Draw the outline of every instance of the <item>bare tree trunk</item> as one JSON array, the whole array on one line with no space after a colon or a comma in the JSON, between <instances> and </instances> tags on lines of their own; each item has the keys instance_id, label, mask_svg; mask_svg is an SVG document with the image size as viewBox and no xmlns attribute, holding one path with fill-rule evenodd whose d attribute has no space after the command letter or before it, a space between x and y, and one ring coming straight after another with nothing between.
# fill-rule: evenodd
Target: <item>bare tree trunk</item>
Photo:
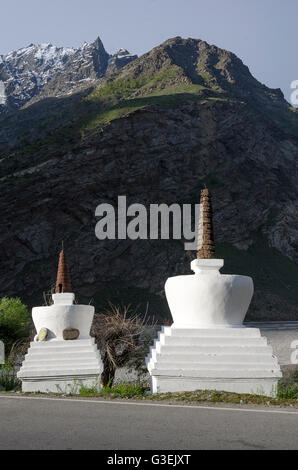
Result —
<instances>
[{"instance_id":1,"label":"bare tree trunk","mask_svg":"<svg viewBox=\"0 0 298 470\"><path fill-rule=\"evenodd\" d=\"M112 386L114 381L116 369L107 357L106 356L103 362L104 367L103 371L101 375L101 385L104 387L108 386L106 385Z\"/></svg>"}]
</instances>

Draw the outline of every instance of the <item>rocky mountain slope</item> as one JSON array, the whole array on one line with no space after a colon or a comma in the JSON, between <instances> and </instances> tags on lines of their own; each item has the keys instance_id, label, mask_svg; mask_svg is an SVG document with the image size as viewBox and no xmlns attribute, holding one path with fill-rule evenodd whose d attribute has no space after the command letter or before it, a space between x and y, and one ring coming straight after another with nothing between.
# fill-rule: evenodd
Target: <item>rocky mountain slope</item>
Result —
<instances>
[{"instance_id":1,"label":"rocky mountain slope","mask_svg":"<svg viewBox=\"0 0 298 470\"><path fill-rule=\"evenodd\" d=\"M42 44L37 46L33 44L21 49L0 57L0 113L18 109L35 101L49 97L56 97L68 95L79 89L91 84L96 80L122 67L138 57L123 49L111 57L106 51L101 41L98 37L92 44L86 43L78 49L52 46L52 44Z\"/></svg>"},{"instance_id":2,"label":"rocky mountain slope","mask_svg":"<svg viewBox=\"0 0 298 470\"><path fill-rule=\"evenodd\" d=\"M65 97L43 99L0 119L0 170L1 186L0 259L1 295L19 295L31 304L42 303L41 293L54 283L58 252L62 239L67 250L74 288L82 300L92 298L99 309L108 300L145 305L148 300L150 312L158 316L169 315L162 288L169 275L189 273L189 262L196 254L184 251L183 240L98 240L95 236L95 208L99 203L107 202L117 206L117 195L127 195L128 203L139 202L149 207L150 203L198 203L201 188L206 184L213 194L214 222L217 257L225 257L224 272L253 275L256 290L248 318L258 320L297 319L298 309L298 172L298 114L284 99L280 90L272 90L259 83L236 55L199 40L173 38L80 91Z\"/></svg>"}]
</instances>

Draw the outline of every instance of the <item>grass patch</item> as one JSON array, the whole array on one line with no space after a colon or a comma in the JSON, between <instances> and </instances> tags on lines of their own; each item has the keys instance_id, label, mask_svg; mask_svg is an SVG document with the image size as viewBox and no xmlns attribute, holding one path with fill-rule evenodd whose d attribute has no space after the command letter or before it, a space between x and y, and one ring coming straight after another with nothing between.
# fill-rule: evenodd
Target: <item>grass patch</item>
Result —
<instances>
[{"instance_id":1,"label":"grass patch","mask_svg":"<svg viewBox=\"0 0 298 470\"><path fill-rule=\"evenodd\" d=\"M298 407L298 382L293 385L286 384L281 382L278 387L278 394L276 398L272 398L267 396L254 394L244 394L221 391L209 390L201 390L188 392L170 393L154 394L148 395L150 389L147 384L139 383L130 383L122 382L111 387L107 386L99 391L94 388L86 388L82 387L78 396L85 397L120 398L125 399L144 399L152 401L177 402L182 402L191 404L202 403L208 403L212 404L217 403L240 404L253 405L293 406Z\"/></svg>"},{"instance_id":2,"label":"grass patch","mask_svg":"<svg viewBox=\"0 0 298 470\"><path fill-rule=\"evenodd\" d=\"M80 392L80 396L112 398L123 398L127 399L131 398L140 399L144 399L154 401L170 401L190 403L220 403L241 404L256 405L293 406L298 407L298 368L296 368L285 372L283 378L279 380L277 394L277 398L272 398L267 396L254 394L244 394L221 391L209 390L202 390L187 392L171 393L153 394L149 395L148 393L150 390L149 385L141 382L133 383L122 382L111 387L108 386L98 391L94 388L89 389L81 388Z\"/></svg>"},{"instance_id":3,"label":"grass patch","mask_svg":"<svg viewBox=\"0 0 298 470\"><path fill-rule=\"evenodd\" d=\"M284 374L283 378L279 381L278 386L278 397L284 399L293 399L297 401L298 401L298 367L293 370L286 371Z\"/></svg>"},{"instance_id":4,"label":"grass patch","mask_svg":"<svg viewBox=\"0 0 298 470\"><path fill-rule=\"evenodd\" d=\"M171 401L173 400L178 402L193 403L220 403L241 404L285 406L285 405L298 407L298 398L287 398L279 396L273 398L261 395L249 394L244 394L220 391L202 390L202 391L156 394L147 396L146 399L157 401Z\"/></svg>"},{"instance_id":5,"label":"grass patch","mask_svg":"<svg viewBox=\"0 0 298 470\"><path fill-rule=\"evenodd\" d=\"M298 381L297 383L287 387L282 384L279 385L278 394L279 398L288 399L295 399L298 403Z\"/></svg>"},{"instance_id":6,"label":"grass patch","mask_svg":"<svg viewBox=\"0 0 298 470\"><path fill-rule=\"evenodd\" d=\"M0 365L0 385L3 389L5 392L20 390L21 388L21 381L17 378L16 374L15 369L11 364L7 363L3 365Z\"/></svg>"},{"instance_id":7,"label":"grass patch","mask_svg":"<svg viewBox=\"0 0 298 470\"><path fill-rule=\"evenodd\" d=\"M109 385L102 388L99 392L95 387L91 388L87 388L83 387L80 390L79 395L86 397L95 396L99 397L120 398L126 398L143 397L149 389L149 386L142 383L132 383L122 382L110 387Z\"/></svg>"},{"instance_id":8,"label":"grass patch","mask_svg":"<svg viewBox=\"0 0 298 470\"><path fill-rule=\"evenodd\" d=\"M111 387L107 386L98 391L95 386L90 388L85 387L81 387L79 392L69 393L73 396L96 398L148 400L154 402L173 402L189 404L207 403L212 404L229 404L275 406L288 406L298 408L298 368L285 373L283 378L279 381L277 397L274 398L262 395L252 394L244 394L221 391L209 390L201 390L188 392L153 394L149 396L150 386L146 383L138 382L134 383L122 382ZM4 382L4 391L19 390L20 386L20 382L15 376L10 373L2 376L5 377ZM49 396L60 396L66 394L60 393L47 394ZM32 393L35 395L42 395L39 393ZM7 367L7 371L12 370Z\"/></svg>"}]
</instances>

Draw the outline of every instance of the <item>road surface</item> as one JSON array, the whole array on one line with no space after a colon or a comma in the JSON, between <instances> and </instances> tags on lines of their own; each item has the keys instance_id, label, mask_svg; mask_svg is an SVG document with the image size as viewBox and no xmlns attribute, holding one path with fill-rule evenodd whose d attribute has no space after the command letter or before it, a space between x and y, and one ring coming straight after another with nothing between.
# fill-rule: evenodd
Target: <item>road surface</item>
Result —
<instances>
[{"instance_id":1,"label":"road surface","mask_svg":"<svg viewBox=\"0 0 298 470\"><path fill-rule=\"evenodd\" d=\"M140 402L116 401L93 399L24 397L20 396L2 396L0 398L0 449L30 449L39 450L54 449L153 450L234 449L298 449L298 410L289 408L247 408L243 406L231 407L227 405L206 406L167 404L155 404Z\"/></svg>"}]
</instances>

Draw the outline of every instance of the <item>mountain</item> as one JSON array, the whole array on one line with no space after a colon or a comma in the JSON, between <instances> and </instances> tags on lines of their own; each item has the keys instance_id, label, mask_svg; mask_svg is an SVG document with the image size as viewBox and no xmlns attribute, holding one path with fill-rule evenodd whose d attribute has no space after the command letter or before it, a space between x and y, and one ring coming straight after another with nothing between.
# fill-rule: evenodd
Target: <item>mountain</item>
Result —
<instances>
[{"instance_id":1,"label":"mountain","mask_svg":"<svg viewBox=\"0 0 298 470\"><path fill-rule=\"evenodd\" d=\"M79 49L53 46L52 44L30 45L24 48L12 52L5 56L0 56L0 112L5 112L20 108L33 102L48 97L56 97L68 95L82 88L109 73L118 69L135 59L137 55L132 55L124 49L112 56L107 53L99 37L92 44L85 43Z\"/></svg>"},{"instance_id":2,"label":"mountain","mask_svg":"<svg viewBox=\"0 0 298 470\"><path fill-rule=\"evenodd\" d=\"M183 241L171 240L98 240L95 236L95 207L103 202L117 206L117 195L126 195L128 205L134 202L143 203L148 208L151 203L198 203L201 189L206 185L213 192L214 226L217 256L226 258L223 271L254 276L255 292L248 318L256 320L295 320L298 313L298 188L298 113L285 100L280 90L270 89L256 80L245 65L234 54L200 40L176 38L171 39L120 68L113 68L117 59L110 61L111 69L88 85L66 96L46 97L28 104L17 112L7 113L0 118L0 176L1 186L0 259L1 295L19 295L31 305L42 303L41 293L54 283L59 247L64 240L75 290L83 301L92 299L99 309L109 300L144 305L149 301L149 310L159 318L169 314L163 291L164 282L168 276L189 273L189 263L195 252L185 252Z\"/></svg>"}]
</instances>

